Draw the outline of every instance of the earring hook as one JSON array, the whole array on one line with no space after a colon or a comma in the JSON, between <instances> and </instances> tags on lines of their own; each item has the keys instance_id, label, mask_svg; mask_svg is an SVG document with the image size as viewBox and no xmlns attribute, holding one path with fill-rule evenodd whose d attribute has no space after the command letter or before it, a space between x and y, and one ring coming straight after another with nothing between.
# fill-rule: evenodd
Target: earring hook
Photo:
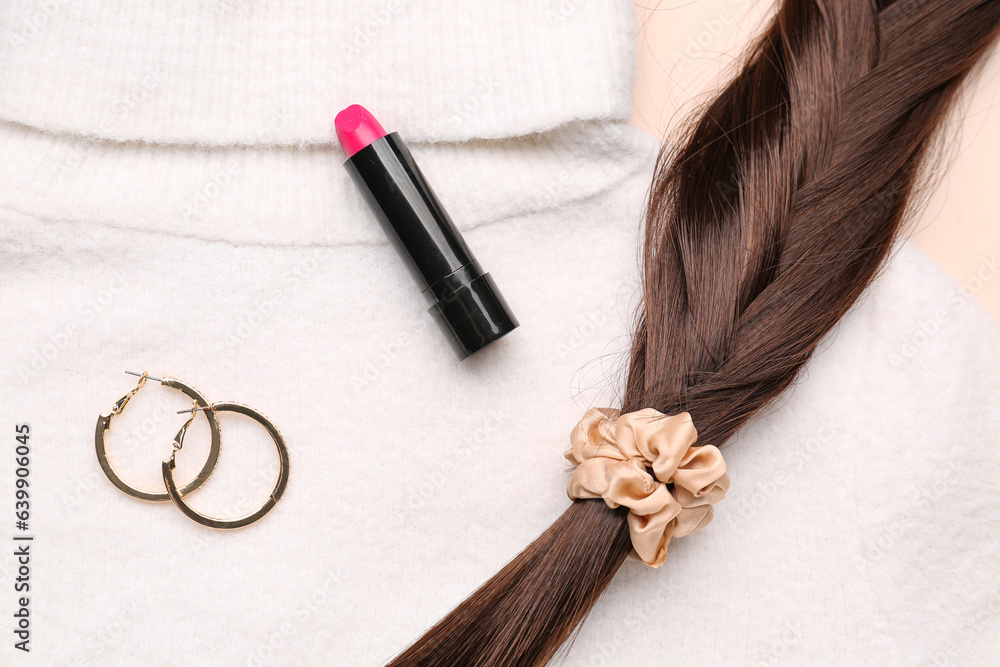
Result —
<instances>
[{"instance_id":1,"label":"earring hook","mask_svg":"<svg viewBox=\"0 0 1000 667\"><path fill-rule=\"evenodd\" d=\"M198 402L193 400L191 409L189 410L178 411L178 415L185 412L190 412L190 416L178 432L173 441L173 452L170 457L173 458L173 455L183 447L183 440L187 430L196 417L196 411L198 408Z\"/></svg>"},{"instance_id":2,"label":"earring hook","mask_svg":"<svg viewBox=\"0 0 1000 667\"><path fill-rule=\"evenodd\" d=\"M153 381L162 382L162 378L159 378L151 376L146 372L140 373L125 370L124 373L139 377L144 377ZM144 382L144 379L139 381Z\"/></svg>"},{"instance_id":3,"label":"earring hook","mask_svg":"<svg viewBox=\"0 0 1000 667\"><path fill-rule=\"evenodd\" d=\"M213 411L214 405L200 406L196 404L192 408L178 411L175 413L180 414L189 412L202 411Z\"/></svg>"},{"instance_id":4,"label":"earring hook","mask_svg":"<svg viewBox=\"0 0 1000 667\"><path fill-rule=\"evenodd\" d=\"M111 410L111 415L113 416L121 413L133 396L142 388L149 377L147 372L137 373L126 371L126 373L139 376L139 380L135 388L134 388L115 403ZM151 379L157 380L155 377Z\"/></svg>"}]
</instances>

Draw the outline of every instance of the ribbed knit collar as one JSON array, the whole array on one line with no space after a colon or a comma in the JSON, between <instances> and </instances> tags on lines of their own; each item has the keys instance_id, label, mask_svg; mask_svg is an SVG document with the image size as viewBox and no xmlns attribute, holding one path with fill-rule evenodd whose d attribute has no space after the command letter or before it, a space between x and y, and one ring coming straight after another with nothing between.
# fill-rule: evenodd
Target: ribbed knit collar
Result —
<instances>
[{"instance_id":1,"label":"ribbed knit collar","mask_svg":"<svg viewBox=\"0 0 1000 667\"><path fill-rule=\"evenodd\" d=\"M268 2L239 0L132 3L103 0L81 3L53 0L45 4L17 3L4 9L6 33L0 41L0 119L48 131L121 141L215 146L332 143L332 118L339 109L354 102L369 106L391 128L413 141L447 141L525 135L581 119L624 119L630 114L634 32L632 3L585 0L506 0L497 3L460 0L375 0L333 3L298 0Z\"/></svg>"}]
</instances>

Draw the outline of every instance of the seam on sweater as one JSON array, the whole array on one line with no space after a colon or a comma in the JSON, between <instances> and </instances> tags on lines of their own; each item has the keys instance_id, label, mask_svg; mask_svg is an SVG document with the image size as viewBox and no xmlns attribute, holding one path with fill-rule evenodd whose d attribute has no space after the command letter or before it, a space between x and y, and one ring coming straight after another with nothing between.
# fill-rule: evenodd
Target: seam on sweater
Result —
<instances>
[{"instance_id":1,"label":"seam on sweater","mask_svg":"<svg viewBox=\"0 0 1000 667\"><path fill-rule=\"evenodd\" d=\"M48 126L34 125L25 121L6 117L0 114L0 123L58 139L81 141L108 146L143 147L170 149L190 149L207 151L248 150L260 151L269 150L300 150L321 149L340 150L339 142L333 135L327 140L300 140L293 142L259 142L213 143L181 141L163 141L148 139L127 139L79 132ZM540 126L524 132L509 134L499 133L495 135L483 134L464 138L446 139L434 139L417 137L405 139L408 147L456 147L498 144L509 141L513 142L544 139L545 134L557 135L565 130L587 126L602 127L614 126L627 128L629 132L645 133L640 128L632 126L626 118L610 115L584 117L574 116L552 124Z\"/></svg>"},{"instance_id":2,"label":"seam on sweater","mask_svg":"<svg viewBox=\"0 0 1000 667\"><path fill-rule=\"evenodd\" d=\"M278 249L313 248L376 247L390 244L388 239L370 240L357 240L332 243L276 243L261 241L234 241L195 234L189 234L162 229L138 229L98 220L57 218L21 211L7 204L0 203L0 211L11 213L36 224L45 225L84 225L118 232L148 236L162 236L177 239L220 244L236 247L254 247ZM637 172L631 172L624 178L605 188L581 197L572 198L548 205L519 211L483 221L464 228L463 233L491 227L506 222L541 214L547 211L563 208L567 206L583 206L605 196L622 181Z\"/></svg>"}]
</instances>

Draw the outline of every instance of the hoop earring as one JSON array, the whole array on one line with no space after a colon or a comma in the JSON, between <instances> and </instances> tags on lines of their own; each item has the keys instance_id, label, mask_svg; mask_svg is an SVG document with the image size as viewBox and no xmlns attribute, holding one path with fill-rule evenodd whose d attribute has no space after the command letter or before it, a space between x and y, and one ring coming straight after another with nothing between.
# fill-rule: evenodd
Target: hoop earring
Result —
<instances>
[{"instance_id":1,"label":"hoop earring","mask_svg":"<svg viewBox=\"0 0 1000 667\"><path fill-rule=\"evenodd\" d=\"M258 520L270 511L281 498L288 480L289 468L288 452L282 437L274 425L263 414L248 406L233 402L221 402L210 405L191 408L192 418L195 411L201 410L207 413L229 411L245 415L258 422L268 431L276 446L279 456L279 477L269 498L260 508L248 515L235 519L219 519L206 516L189 507L182 499L182 494L177 488L173 478L176 451L183 442L184 433L179 433L180 442L175 442L175 452L162 463L162 475L170 498L183 513L198 523L215 529L232 529L244 527Z\"/></svg>"},{"instance_id":2,"label":"hoop earring","mask_svg":"<svg viewBox=\"0 0 1000 667\"><path fill-rule=\"evenodd\" d=\"M145 371L141 374L127 371L128 374L140 376L137 386L116 402L109 413L100 415L96 425L95 442L97 457L102 469L110 481L123 492L131 496L145 501L160 502L169 500L171 496L167 492L153 493L135 488L124 482L112 468L107 457L105 442L105 434L110 427L110 423L113 417L121 413L130 400L144 385L147 379L158 381L164 386L181 391L201 407L207 406L208 402L197 390L182 382L173 378L157 378L149 376ZM216 466L221 446L221 437L217 419L213 413L206 411L211 433L211 447L208 458L198 475L191 481L176 491L179 495L184 495L199 488L208 478ZM175 451L183 440L184 434L193 419L193 414L192 419L188 421L174 439Z\"/></svg>"}]
</instances>

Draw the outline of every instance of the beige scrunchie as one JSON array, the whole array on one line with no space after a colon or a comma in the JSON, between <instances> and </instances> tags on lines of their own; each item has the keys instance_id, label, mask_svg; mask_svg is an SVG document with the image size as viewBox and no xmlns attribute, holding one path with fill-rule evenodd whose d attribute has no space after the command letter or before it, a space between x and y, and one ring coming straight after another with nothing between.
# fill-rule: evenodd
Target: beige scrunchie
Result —
<instances>
[{"instance_id":1,"label":"beige scrunchie","mask_svg":"<svg viewBox=\"0 0 1000 667\"><path fill-rule=\"evenodd\" d=\"M721 452L711 444L694 448L697 432L688 413L667 416L650 408L624 414L609 408L593 408L588 411L571 433L572 448L565 455L576 467L567 485L567 491L571 499L602 499L612 508L627 506L630 511L627 518L635 555L654 568L664 564L670 537L682 537L700 529L712 520L714 513L712 505L723 498L730 484ZM648 467L654 471L655 479L647 471Z\"/></svg>"}]
</instances>

